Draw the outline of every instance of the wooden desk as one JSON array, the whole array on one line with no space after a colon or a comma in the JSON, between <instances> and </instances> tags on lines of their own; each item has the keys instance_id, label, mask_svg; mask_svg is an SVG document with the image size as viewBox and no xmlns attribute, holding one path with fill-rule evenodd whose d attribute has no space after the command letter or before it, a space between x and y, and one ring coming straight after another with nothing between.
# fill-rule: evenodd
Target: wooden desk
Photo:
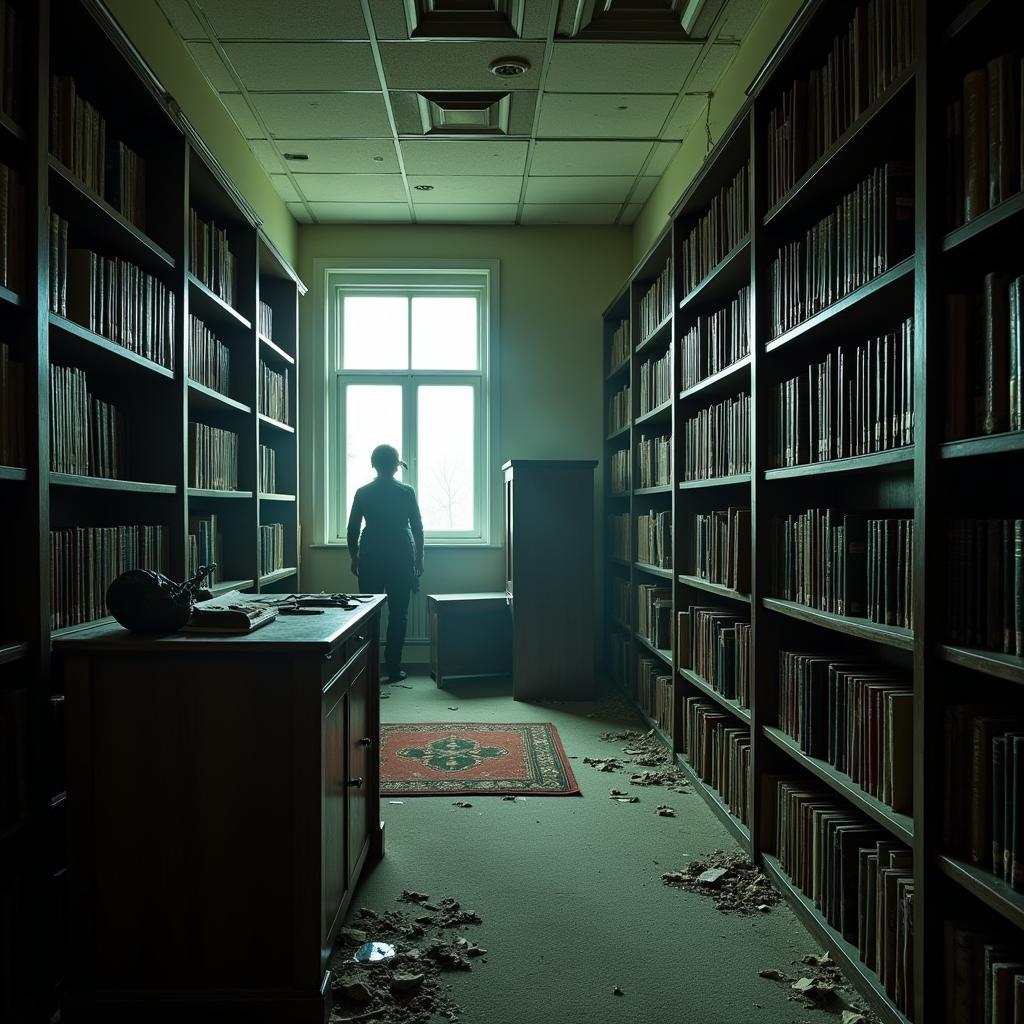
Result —
<instances>
[{"instance_id":1,"label":"wooden desk","mask_svg":"<svg viewBox=\"0 0 1024 1024\"><path fill-rule=\"evenodd\" d=\"M511 616L506 596L503 592L428 595L427 600L431 646L431 674L440 689L446 680L458 677L479 677L512 676Z\"/></svg>"},{"instance_id":2,"label":"wooden desk","mask_svg":"<svg viewBox=\"0 0 1024 1024\"><path fill-rule=\"evenodd\" d=\"M56 643L65 676L68 765L68 871L71 935L66 1020L244 1020L290 1024L323 1024L329 1011L328 963L336 933L368 857L380 857L378 633L381 596L351 612L329 609L319 616L283 617L250 635L230 637L179 634L157 639L134 635L116 626L97 627Z\"/></svg>"}]
</instances>

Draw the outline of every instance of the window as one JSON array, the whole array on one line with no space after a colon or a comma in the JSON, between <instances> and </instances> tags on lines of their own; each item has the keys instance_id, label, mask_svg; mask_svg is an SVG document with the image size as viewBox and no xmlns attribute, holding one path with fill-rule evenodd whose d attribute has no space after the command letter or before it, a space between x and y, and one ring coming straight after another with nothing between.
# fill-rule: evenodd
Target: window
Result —
<instances>
[{"instance_id":1,"label":"window","mask_svg":"<svg viewBox=\"0 0 1024 1024\"><path fill-rule=\"evenodd\" d=\"M494 268L441 270L329 270L326 275L327 308L326 453L324 471L328 541L342 542L355 490L374 476L368 460L373 447L383 442L396 446L409 466L399 476L417 490L427 543L480 544L489 541L490 483L486 467L495 465L489 454L493 379L489 372Z\"/></svg>"}]
</instances>

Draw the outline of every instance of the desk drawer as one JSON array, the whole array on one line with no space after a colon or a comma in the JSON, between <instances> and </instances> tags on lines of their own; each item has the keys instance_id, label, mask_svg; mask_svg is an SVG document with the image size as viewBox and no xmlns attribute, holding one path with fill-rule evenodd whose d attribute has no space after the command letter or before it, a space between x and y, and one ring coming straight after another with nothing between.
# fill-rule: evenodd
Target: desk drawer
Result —
<instances>
[{"instance_id":1,"label":"desk drawer","mask_svg":"<svg viewBox=\"0 0 1024 1024\"><path fill-rule=\"evenodd\" d=\"M369 648L369 632L364 629L341 643L330 656L324 659L321 670L322 678L322 689L325 694L337 684L345 674L358 671L360 665L365 664Z\"/></svg>"}]
</instances>

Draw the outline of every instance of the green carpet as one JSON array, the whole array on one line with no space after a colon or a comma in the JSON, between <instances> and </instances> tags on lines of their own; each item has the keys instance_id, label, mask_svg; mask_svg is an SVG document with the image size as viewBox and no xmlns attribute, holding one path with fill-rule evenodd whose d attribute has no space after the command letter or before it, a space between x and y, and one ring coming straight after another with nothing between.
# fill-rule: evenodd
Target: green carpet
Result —
<instances>
[{"instance_id":1,"label":"green carpet","mask_svg":"<svg viewBox=\"0 0 1024 1024\"><path fill-rule=\"evenodd\" d=\"M394 901L404 888L455 898L482 916L483 924L472 929L472 939L488 949L487 963L476 961L472 973L448 975L465 1024L792 1024L815 1021L831 1024L839 1019L789 1002L785 986L757 977L758 969L775 968L792 974L791 962L818 949L787 907L753 918L722 915L704 898L665 888L660 874L716 849L735 849L730 836L698 796L640 790L641 803L629 805L608 800L609 787L627 788L624 777L601 773L583 763L584 757L619 753L618 746L598 739L602 732L640 726L624 705L619 717L582 703L537 705L515 702L494 684L441 692L428 677L409 677L411 688L383 687L382 717L386 722L443 721L550 721L556 724L584 797L571 799L473 797L471 809L456 808L448 797L381 800L386 829L386 857L366 874L351 908L407 909ZM678 818L657 817L655 807L665 801L676 808ZM617 984L625 995L611 994Z\"/></svg>"}]
</instances>

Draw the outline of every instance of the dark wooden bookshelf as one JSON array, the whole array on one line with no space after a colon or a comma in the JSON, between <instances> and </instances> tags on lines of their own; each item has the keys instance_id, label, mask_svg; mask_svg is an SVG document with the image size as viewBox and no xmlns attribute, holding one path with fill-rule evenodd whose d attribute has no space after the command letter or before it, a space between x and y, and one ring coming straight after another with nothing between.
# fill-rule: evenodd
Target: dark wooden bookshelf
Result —
<instances>
[{"instance_id":1,"label":"dark wooden bookshelf","mask_svg":"<svg viewBox=\"0 0 1024 1024\"><path fill-rule=\"evenodd\" d=\"M720 303L724 299L728 299L749 281L749 263L750 241L749 236L739 242L691 291L680 300L679 309L689 314L694 307Z\"/></svg>"},{"instance_id":2,"label":"dark wooden bookshelf","mask_svg":"<svg viewBox=\"0 0 1024 1024\"><path fill-rule=\"evenodd\" d=\"M148 372L173 380L176 373L170 369L55 313L49 313L49 321L51 329L51 353L62 359L67 359L85 367L107 368L116 372L131 369Z\"/></svg>"},{"instance_id":3,"label":"dark wooden bookshelf","mask_svg":"<svg viewBox=\"0 0 1024 1024\"><path fill-rule=\"evenodd\" d=\"M628 434L631 429L631 424L626 424L606 436L606 442L610 442Z\"/></svg>"},{"instance_id":4,"label":"dark wooden bookshelf","mask_svg":"<svg viewBox=\"0 0 1024 1024\"><path fill-rule=\"evenodd\" d=\"M630 361L627 357L627 359L619 363L619 365L611 370L606 375L605 380L609 382L616 379L629 371L630 365Z\"/></svg>"},{"instance_id":5,"label":"dark wooden bookshelf","mask_svg":"<svg viewBox=\"0 0 1024 1024\"><path fill-rule=\"evenodd\" d=\"M105 478L82 475L50 472L49 477L51 485L63 487L115 491L127 493L173 495L179 492L178 484L147 482L123 479Z\"/></svg>"},{"instance_id":6,"label":"dark wooden bookshelf","mask_svg":"<svg viewBox=\"0 0 1024 1024\"><path fill-rule=\"evenodd\" d=\"M609 621L612 626L616 628L627 632L628 633L632 633L632 627L627 623L613 616L609 616Z\"/></svg>"},{"instance_id":7,"label":"dark wooden bookshelf","mask_svg":"<svg viewBox=\"0 0 1024 1024\"><path fill-rule=\"evenodd\" d=\"M677 487L681 490L688 490L718 487L724 488L728 487L749 486L752 476L748 473L734 475L693 480L680 480Z\"/></svg>"},{"instance_id":8,"label":"dark wooden bookshelf","mask_svg":"<svg viewBox=\"0 0 1024 1024\"><path fill-rule=\"evenodd\" d=\"M665 494L672 494L672 484L660 485L635 489L632 493L638 496Z\"/></svg>"},{"instance_id":9,"label":"dark wooden bookshelf","mask_svg":"<svg viewBox=\"0 0 1024 1024\"><path fill-rule=\"evenodd\" d=\"M991 650L970 648L958 645L942 644L937 651L938 657L945 662L956 664L983 674L1024 686L1024 658Z\"/></svg>"},{"instance_id":10,"label":"dark wooden bookshelf","mask_svg":"<svg viewBox=\"0 0 1024 1024\"><path fill-rule=\"evenodd\" d=\"M240 327L250 332L252 326L251 321L204 284L200 279L189 273L187 277L190 293L190 302L196 306L195 314L211 326Z\"/></svg>"},{"instance_id":11,"label":"dark wooden bookshelf","mask_svg":"<svg viewBox=\"0 0 1024 1024\"><path fill-rule=\"evenodd\" d=\"M712 582L695 575L680 574L676 577L680 584L707 592L728 600L741 602L748 605L752 602L750 594L740 592L724 585Z\"/></svg>"},{"instance_id":12,"label":"dark wooden bookshelf","mask_svg":"<svg viewBox=\"0 0 1024 1024\"><path fill-rule=\"evenodd\" d=\"M29 653L29 644L22 642L11 642L0 642L0 664L9 664L18 661L27 657Z\"/></svg>"},{"instance_id":13,"label":"dark wooden bookshelf","mask_svg":"<svg viewBox=\"0 0 1024 1024\"><path fill-rule=\"evenodd\" d=\"M260 424L272 429L288 433L294 433L296 428L272 418L260 412L258 416Z\"/></svg>"},{"instance_id":14,"label":"dark wooden bookshelf","mask_svg":"<svg viewBox=\"0 0 1024 1024\"><path fill-rule=\"evenodd\" d=\"M743 389L744 383L743 377L748 378L752 357L745 356L714 374L707 377L695 384L680 391L678 397L682 401L698 398L703 402L735 393L737 389Z\"/></svg>"},{"instance_id":15,"label":"dark wooden bookshelf","mask_svg":"<svg viewBox=\"0 0 1024 1024\"><path fill-rule=\"evenodd\" d=\"M749 853L751 849L751 836L749 828L734 815L715 788L701 779L682 753L677 752L675 756L676 764L686 777L693 790L700 795L723 824L743 851Z\"/></svg>"},{"instance_id":16,"label":"dark wooden bookshelf","mask_svg":"<svg viewBox=\"0 0 1024 1024\"><path fill-rule=\"evenodd\" d=\"M261 347L261 355L265 358L269 358L290 365L295 365L295 358L284 350L269 338L261 333L257 333Z\"/></svg>"},{"instance_id":17,"label":"dark wooden bookshelf","mask_svg":"<svg viewBox=\"0 0 1024 1024\"><path fill-rule=\"evenodd\" d=\"M670 667L672 664L672 652L669 650L660 649L653 644L644 636L637 631L634 635L636 640L644 649L658 657Z\"/></svg>"},{"instance_id":18,"label":"dark wooden bookshelf","mask_svg":"<svg viewBox=\"0 0 1024 1024\"><path fill-rule=\"evenodd\" d=\"M751 710L742 706L736 701L729 698L720 693L705 679L690 669L678 667L676 671L679 677L685 680L693 687L749 726L752 722Z\"/></svg>"},{"instance_id":19,"label":"dark wooden bookshelf","mask_svg":"<svg viewBox=\"0 0 1024 1024\"><path fill-rule=\"evenodd\" d=\"M865 618L840 615L804 605L800 603L776 598L766 597L761 600L764 607L776 613L846 635L905 650L912 650L914 643L913 631L905 628L878 623Z\"/></svg>"},{"instance_id":20,"label":"dark wooden bookshelf","mask_svg":"<svg viewBox=\"0 0 1024 1024\"><path fill-rule=\"evenodd\" d=\"M190 396L190 402L201 408L227 408L246 415L251 415L252 411L251 407L228 396L189 378L188 385Z\"/></svg>"},{"instance_id":21,"label":"dark wooden bookshelf","mask_svg":"<svg viewBox=\"0 0 1024 1024\"><path fill-rule=\"evenodd\" d=\"M975 865L947 855L941 855L938 859L939 868L944 874L1019 929L1024 929L1024 894L1015 890L1003 880L996 877L991 873Z\"/></svg>"},{"instance_id":22,"label":"dark wooden bookshelf","mask_svg":"<svg viewBox=\"0 0 1024 1024\"><path fill-rule=\"evenodd\" d=\"M189 497L199 498L222 499L252 499L254 495L253 491L198 488L189 487L187 491Z\"/></svg>"},{"instance_id":23,"label":"dark wooden bookshelf","mask_svg":"<svg viewBox=\"0 0 1024 1024\"><path fill-rule=\"evenodd\" d=\"M636 347L635 352L638 355L642 354L646 355L649 348L655 347L655 342L668 340L669 336L667 330L673 321L671 315L661 321Z\"/></svg>"},{"instance_id":24,"label":"dark wooden bookshelf","mask_svg":"<svg viewBox=\"0 0 1024 1024\"><path fill-rule=\"evenodd\" d=\"M769 480L779 480L844 473L855 473L888 468L907 468L913 464L914 449L908 446L870 454L826 461L808 463L795 466L766 469L765 478Z\"/></svg>"},{"instance_id":25,"label":"dark wooden bookshelf","mask_svg":"<svg viewBox=\"0 0 1024 1024\"><path fill-rule=\"evenodd\" d=\"M644 562L636 561L634 565L638 571L652 575L668 579L672 578L673 574L671 569L655 566Z\"/></svg>"},{"instance_id":26,"label":"dark wooden bookshelf","mask_svg":"<svg viewBox=\"0 0 1024 1024\"><path fill-rule=\"evenodd\" d=\"M982 253L991 243L994 234L1005 234L1019 239L1024 219L1024 192L1018 192L998 204L979 214L947 234L942 240L942 248L946 253L959 256L962 252L969 258Z\"/></svg>"},{"instance_id":27,"label":"dark wooden bookshelf","mask_svg":"<svg viewBox=\"0 0 1024 1024\"><path fill-rule=\"evenodd\" d=\"M639 414L634 421L634 426L670 419L673 405L672 398L645 413Z\"/></svg>"},{"instance_id":28,"label":"dark wooden bookshelf","mask_svg":"<svg viewBox=\"0 0 1024 1024\"><path fill-rule=\"evenodd\" d=\"M260 492L258 496L261 501L272 501L293 503L297 500L296 495L292 494L264 492Z\"/></svg>"},{"instance_id":29,"label":"dark wooden bookshelf","mask_svg":"<svg viewBox=\"0 0 1024 1024\"><path fill-rule=\"evenodd\" d=\"M959 11L948 24L943 33L943 42L948 43L956 41L958 37L973 29L986 13L996 6L996 0L973 0Z\"/></svg>"},{"instance_id":30,"label":"dark wooden bookshelf","mask_svg":"<svg viewBox=\"0 0 1024 1024\"><path fill-rule=\"evenodd\" d=\"M293 567L287 567L259 576L259 583L261 587L267 586L276 582L293 577L297 575L297 568Z\"/></svg>"},{"instance_id":31,"label":"dark wooden bookshelf","mask_svg":"<svg viewBox=\"0 0 1024 1024\"><path fill-rule=\"evenodd\" d=\"M11 116L5 112L0 111L0 131L3 131L11 139L20 144L24 144L26 140L24 129Z\"/></svg>"},{"instance_id":32,"label":"dark wooden bookshelf","mask_svg":"<svg viewBox=\"0 0 1024 1024\"><path fill-rule=\"evenodd\" d=\"M28 471L23 467L0 465L0 481L17 482L21 482L27 480Z\"/></svg>"},{"instance_id":33,"label":"dark wooden bookshelf","mask_svg":"<svg viewBox=\"0 0 1024 1024\"><path fill-rule=\"evenodd\" d=\"M945 442L938 446L938 456L943 459L977 458L987 456L996 456L1010 454L1019 454L1024 451L1024 431L1014 431Z\"/></svg>"},{"instance_id":34,"label":"dark wooden bookshelf","mask_svg":"<svg viewBox=\"0 0 1024 1024\"><path fill-rule=\"evenodd\" d=\"M23 304L21 296L16 292L4 286L0 286L0 302L4 303L11 306L19 307Z\"/></svg>"},{"instance_id":35,"label":"dark wooden bookshelf","mask_svg":"<svg viewBox=\"0 0 1024 1024\"><path fill-rule=\"evenodd\" d=\"M244 591L251 590L254 586L254 579L232 579L215 582L209 589L215 596L235 590Z\"/></svg>"}]
</instances>

